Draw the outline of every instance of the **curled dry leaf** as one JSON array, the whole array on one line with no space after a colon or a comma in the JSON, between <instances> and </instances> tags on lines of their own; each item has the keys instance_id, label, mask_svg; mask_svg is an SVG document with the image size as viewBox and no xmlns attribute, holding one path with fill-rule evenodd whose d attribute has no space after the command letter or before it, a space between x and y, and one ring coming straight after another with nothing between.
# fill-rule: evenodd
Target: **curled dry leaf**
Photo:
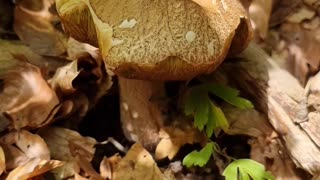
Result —
<instances>
[{"instance_id":1,"label":"curled dry leaf","mask_svg":"<svg viewBox=\"0 0 320 180\"><path fill-rule=\"evenodd\" d=\"M1 40L0 38L0 76L4 75L5 74L11 69L16 68L14 67L22 61L26 61L33 65L37 66L42 70L46 71L49 75L54 73L58 67L65 65L68 61L64 60L66 59L51 57L47 57L45 58L35 53L28 47L17 41L11 41Z\"/></svg>"},{"instance_id":2,"label":"curled dry leaf","mask_svg":"<svg viewBox=\"0 0 320 180\"><path fill-rule=\"evenodd\" d=\"M64 178L72 176L76 173L79 173L81 165L77 163L79 159L85 161L89 162L92 160L95 150L94 146L96 142L93 138L87 137L82 137L78 132L67 129L54 127L52 128L48 128L41 130L39 134L45 140L49 147L51 154L52 158L67 162L64 166L55 170L55 174L57 178Z\"/></svg>"},{"instance_id":3,"label":"curled dry leaf","mask_svg":"<svg viewBox=\"0 0 320 180\"><path fill-rule=\"evenodd\" d=\"M72 83L74 79L78 76L80 72L78 70L78 63L77 61L73 61L68 64L62 67L58 68L55 74L49 81L50 84L52 88L56 90L60 90L64 93L68 93L69 94L74 92L77 90L73 87Z\"/></svg>"},{"instance_id":4,"label":"curled dry leaf","mask_svg":"<svg viewBox=\"0 0 320 180\"><path fill-rule=\"evenodd\" d=\"M265 39L267 35L269 27L269 20L271 13L272 5L272 1L270 0L253 0L249 8L249 13L253 28L259 36L260 38Z\"/></svg>"},{"instance_id":5,"label":"curled dry leaf","mask_svg":"<svg viewBox=\"0 0 320 180\"><path fill-rule=\"evenodd\" d=\"M287 18L287 21L291 23L300 23L304 20L309 20L313 18L316 14L316 12L315 11L311 9L306 6L302 6L297 12L291 15Z\"/></svg>"},{"instance_id":6,"label":"curled dry leaf","mask_svg":"<svg viewBox=\"0 0 320 180\"><path fill-rule=\"evenodd\" d=\"M280 35L286 40L288 49L293 59L292 66L289 70L291 72L299 79L302 84L305 84L307 79L310 74L314 74L319 70L320 60L320 38L318 29L310 30L303 29L300 24L292 23L285 23L281 25Z\"/></svg>"},{"instance_id":7,"label":"curled dry leaf","mask_svg":"<svg viewBox=\"0 0 320 180\"><path fill-rule=\"evenodd\" d=\"M81 55L84 53L89 53L91 56L95 57L97 53L98 50L99 49L86 43L82 43L70 37L68 41L68 47L67 52L69 60L70 59L75 60Z\"/></svg>"},{"instance_id":8,"label":"curled dry leaf","mask_svg":"<svg viewBox=\"0 0 320 180\"><path fill-rule=\"evenodd\" d=\"M83 177L80 175L76 173L75 174L74 180L88 180L88 178Z\"/></svg>"},{"instance_id":9,"label":"curled dry leaf","mask_svg":"<svg viewBox=\"0 0 320 180\"><path fill-rule=\"evenodd\" d=\"M119 162L114 171L113 178L115 180L121 180L140 179L144 179L163 180L164 178L163 174L162 173L155 162L152 157L147 150L143 148L140 144L136 143L130 149L124 158Z\"/></svg>"},{"instance_id":10,"label":"curled dry leaf","mask_svg":"<svg viewBox=\"0 0 320 180\"><path fill-rule=\"evenodd\" d=\"M10 119L12 124L10 125L15 129L19 129L25 127L37 128L51 122L54 115L57 110L59 105L59 101L57 96L55 92L49 87L47 83L43 78L39 69L39 68L28 63L20 63L15 66L15 68L9 71L4 75L0 78L3 80L3 88L0 94L0 112L4 113L6 118Z\"/></svg>"},{"instance_id":11,"label":"curled dry leaf","mask_svg":"<svg viewBox=\"0 0 320 180\"><path fill-rule=\"evenodd\" d=\"M1 144L10 145L15 145L15 147L19 148L20 151L30 159L33 158L39 158L45 160L49 160L50 158L50 152L47 145L44 141L39 135L30 133L31 132L24 130L20 130L22 131L17 131L9 133L4 136L0 138Z\"/></svg>"},{"instance_id":12,"label":"curled dry leaf","mask_svg":"<svg viewBox=\"0 0 320 180\"><path fill-rule=\"evenodd\" d=\"M10 170L18 167L24 164L28 161L33 158L38 158L44 160L49 160L50 158L50 153L48 148L46 144L42 138L39 135L30 133L30 132L23 130L21 131L17 131L9 133L1 137L0 140L1 144L3 148L6 159L7 159L6 164L6 170Z\"/></svg>"},{"instance_id":13,"label":"curled dry leaf","mask_svg":"<svg viewBox=\"0 0 320 180\"><path fill-rule=\"evenodd\" d=\"M100 163L100 168L99 166L100 174L101 176L106 179L113 179L113 175L114 171L116 168L121 159L120 155L118 154L116 154L111 157L107 158L108 157L104 157L102 161Z\"/></svg>"},{"instance_id":14,"label":"curled dry leaf","mask_svg":"<svg viewBox=\"0 0 320 180\"><path fill-rule=\"evenodd\" d=\"M1 175L6 169L6 161L5 158L6 160L3 148L0 146L0 177Z\"/></svg>"},{"instance_id":15,"label":"curled dry leaf","mask_svg":"<svg viewBox=\"0 0 320 180\"><path fill-rule=\"evenodd\" d=\"M53 169L63 165L64 163L60 161L54 160L43 160L39 158L33 158L23 165L18 167L10 172L7 177L6 179L9 180L24 180L31 179L38 176L43 174Z\"/></svg>"},{"instance_id":16,"label":"curled dry leaf","mask_svg":"<svg viewBox=\"0 0 320 180\"><path fill-rule=\"evenodd\" d=\"M301 6L302 1L300 0L285 0L287 1L279 0L273 0L273 4L272 13L270 20L270 26L274 26L279 24L285 21L289 15L290 17L290 15L295 12L295 8L296 10L300 4Z\"/></svg>"},{"instance_id":17,"label":"curled dry leaf","mask_svg":"<svg viewBox=\"0 0 320 180\"><path fill-rule=\"evenodd\" d=\"M6 171L11 170L17 167L22 165L28 161L29 159L20 149L13 145L11 145L1 144L2 148L3 148L6 159Z\"/></svg>"},{"instance_id":18,"label":"curled dry leaf","mask_svg":"<svg viewBox=\"0 0 320 180\"><path fill-rule=\"evenodd\" d=\"M77 156L76 159L77 162L80 167L86 175L87 176L91 179L94 180L104 180L104 178L97 173L90 162L86 159L81 157L82 156Z\"/></svg>"},{"instance_id":19,"label":"curled dry leaf","mask_svg":"<svg viewBox=\"0 0 320 180\"><path fill-rule=\"evenodd\" d=\"M205 142L206 138L199 131L194 128L184 129L184 130L177 128L171 127L167 127L162 129L161 129L159 134L161 139L155 150L155 158L158 159L163 159L167 157L171 160L172 160L179 150L183 145L188 144L200 143Z\"/></svg>"},{"instance_id":20,"label":"curled dry leaf","mask_svg":"<svg viewBox=\"0 0 320 180\"><path fill-rule=\"evenodd\" d=\"M112 168L110 163L107 157L104 156L101 162L100 163L99 169L100 171L100 175L105 179L112 179Z\"/></svg>"},{"instance_id":21,"label":"curled dry leaf","mask_svg":"<svg viewBox=\"0 0 320 180\"><path fill-rule=\"evenodd\" d=\"M19 37L25 44L29 45L32 50L37 53L43 55L59 56L66 52L67 38L60 31L55 28L55 24L59 22L57 15L54 15L50 9L54 4L54 0L44 0L38 1L28 0L24 0L17 4L15 9L14 16L14 27L15 31Z\"/></svg>"}]
</instances>

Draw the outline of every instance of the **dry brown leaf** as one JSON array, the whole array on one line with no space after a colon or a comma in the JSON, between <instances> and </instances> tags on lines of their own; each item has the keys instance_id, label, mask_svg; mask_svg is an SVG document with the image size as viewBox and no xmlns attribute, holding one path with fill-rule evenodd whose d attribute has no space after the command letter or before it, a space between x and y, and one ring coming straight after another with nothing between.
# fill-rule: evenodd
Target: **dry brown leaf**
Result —
<instances>
[{"instance_id":1,"label":"dry brown leaf","mask_svg":"<svg viewBox=\"0 0 320 180\"><path fill-rule=\"evenodd\" d=\"M43 160L50 160L50 152L47 145L44 141L39 135L30 133L30 132L23 130L20 131L15 134L16 140L15 142L16 146L20 148L29 158L39 158Z\"/></svg>"},{"instance_id":2,"label":"dry brown leaf","mask_svg":"<svg viewBox=\"0 0 320 180\"><path fill-rule=\"evenodd\" d=\"M287 21L291 23L300 23L304 20L309 20L313 18L315 16L316 12L305 6L303 6L298 10L299 11L291 15L287 18Z\"/></svg>"},{"instance_id":3,"label":"dry brown leaf","mask_svg":"<svg viewBox=\"0 0 320 180\"><path fill-rule=\"evenodd\" d=\"M20 151L24 153L24 155L30 159L33 158L38 158L44 160L50 160L50 153L47 145L44 141L39 135L35 134L33 134L25 130L20 130L22 131L11 132L0 138L1 144L10 145L15 145Z\"/></svg>"},{"instance_id":4,"label":"dry brown leaf","mask_svg":"<svg viewBox=\"0 0 320 180\"><path fill-rule=\"evenodd\" d=\"M68 41L68 47L67 52L69 60L70 59L75 60L81 55L84 53L89 53L91 56L95 57L97 53L98 50L99 49L86 43L82 43L70 37Z\"/></svg>"},{"instance_id":5,"label":"dry brown leaf","mask_svg":"<svg viewBox=\"0 0 320 180\"><path fill-rule=\"evenodd\" d=\"M88 178L83 177L77 173L75 173L74 180L88 180Z\"/></svg>"},{"instance_id":6,"label":"dry brown leaf","mask_svg":"<svg viewBox=\"0 0 320 180\"><path fill-rule=\"evenodd\" d=\"M100 168L99 166L100 174L104 179L112 179L112 168L110 163L107 157L105 155L100 163Z\"/></svg>"},{"instance_id":7,"label":"dry brown leaf","mask_svg":"<svg viewBox=\"0 0 320 180\"><path fill-rule=\"evenodd\" d=\"M266 36L268 32L269 26L269 19L271 14L272 6L272 1L270 0L253 0L249 8L249 13L253 28L260 37L260 38L265 39Z\"/></svg>"},{"instance_id":8,"label":"dry brown leaf","mask_svg":"<svg viewBox=\"0 0 320 180\"><path fill-rule=\"evenodd\" d=\"M2 147L3 148L6 159L6 171L11 170L26 163L29 159L20 149L15 146L11 145L7 145L3 144Z\"/></svg>"},{"instance_id":9,"label":"dry brown leaf","mask_svg":"<svg viewBox=\"0 0 320 180\"><path fill-rule=\"evenodd\" d=\"M104 178L99 175L95 170L92 165L86 158L82 158L81 156L77 156L76 159L77 162L80 167L84 172L85 174L87 174L85 175L90 177L90 179L97 180L103 180Z\"/></svg>"},{"instance_id":10,"label":"dry brown leaf","mask_svg":"<svg viewBox=\"0 0 320 180\"><path fill-rule=\"evenodd\" d=\"M3 148L0 146L0 177L1 175L6 169L6 160Z\"/></svg>"},{"instance_id":11,"label":"dry brown leaf","mask_svg":"<svg viewBox=\"0 0 320 180\"><path fill-rule=\"evenodd\" d=\"M41 137L45 140L49 147L51 154L52 158L59 160L67 162L65 165L55 170L55 176L58 178L64 178L72 176L76 173L79 173L81 165L78 164L76 157L80 157L84 160L89 162L92 160L95 150L94 146L96 142L93 138L87 137L82 137L78 132L63 128L52 127L41 130L39 133Z\"/></svg>"},{"instance_id":12,"label":"dry brown leaf","mask_svg":"<svg viewBox=\"0 0 320 180\"><path fill-rule=\"evenodd\" d=\"M142 179L163 180L164 176L154 161L152 157L147 150L144 149L140 144L136 143L131 148L126 155L118 164L115 170L114 169L113 179L116 180L121 180Z\"/></svg>"},{"instance_id":13,"label":"dry brown leaf","mask_svg":"<svg viewBox=\"0 0 320 180\"><path fill-rule=\"evenodd\" d=\"M56 70L57 68L62 66L66 64L67 62L65 59L52 57L47 57L45 58L35 53L28 47L24 45L19 41L11 41L1 40L0 38L0 65L1 63L0 70L0 76L2 76L7 73L10 69L14 68L17 64L21 63L21 59L24 59L24 61L27 61L32 64L37 66L48 73L49 74L53 74ZM17 57L17 56L22 58L14 58Z\"/></svg>"},{"instance_id":14,"label":"dry brown leaf","mask_svg":"<svg viewBox=\"0 0 320 180\"><path fill-rule=\"evenodd\" d=\"M171 160L172 160L182 146L186 144L190 144L199 143L203 142L205 138L201 134L199 131L194 128L191 128L183 130L173 127L168 127L160 130L159 134L161 139L155 150L155 158L158 159L163 159L167 157Z\"/></svg>"},{"instance_id":15,"label":"dry brown leaf","mask_svg":"<svg viewBox=\"0 0 320 180\"><path fill-rule=\"evenodd\" d=\"M59 56L66 52L67 38L59 30L55 29L55 25L59 21L56 15L52 14L52 11L50 11L51 6L54 6L54 0L45 0L37 1L29 0L25 0L17 4L15 9L14 16L15 16L14 23L14 27L15 31L19 37L25 44L29 45L32 50L37 53L43 55Z\"/></svg>"},{"instance_id":16,"label":"dry brown leaf","mask_svg":"<svg viewBox=\"0 0 320 180\"><path fill-rule=\"evenodd\" d=\"M49 82L53 89L58 89L62 91L63 93L67 93L69 94L74 92L77 90L73 87L72 83L74 79L78 76L80 72L78 70L78 65L77 61L73 61L68 64L64 66L57 69L55 74L49 81Z\"/></svg>"},{"instance_id":17,"label":"dry brown leaf","mask_svg":"<svg viewBox=\"0 0 320 180\"><path fill-rule=\"evenodd\" d=\"M301 0L284 0L286 1L280 0L273 0L273 4L272 13L270 20L270 26L274 26L279 24L285 21L287 17L294 13L295 11L302 2Z\"/></svg>"},{"instance_id":18,"label":"dry brown leaf","mask_svg":"<svg viewBox=\"0 0 320 180\"><path fill-rule=\"evenodd\" d=\"M25 180L30 179L37 176L41 175L55 168L63 165L63 162L55 160L49 160L51 161L46 160L42 160L39 158L33 158L23 165L18 167L10 172L7 177L6 180Z\"/></svg>"},{"instance_id":19,"label":"dry brown leaf","mask_svg":"<svg viewBox=\"0 0 320 180\"><path fill-rule=\"evenodd\" d=\"M5 112L5 117L11 120L12 124L11 126L15 129L19 129L23 127L27 127L36 128L40 127L52 121L53 116L58 109L59 101L57 96L55 92L49 87L47 83L43 78L40 71L37 67L30 64L24 62L16 65L15 68L9 71L2 77L3 81L3 89L0 95L1 102L0 103L0 112Z\"/></svg>"},{"instance_id":20,"label":"dry brown leaf","mask_svg":"<svg viewBox=\"0 0 320 180\"><path fill-rule=\"evenodd\" d=\"M312 30L307 30L302 28L300 24L290 23L284 23L281 27L281 36L285 39L287 43L287 47L292 57L293 61L291 65L292 67L289 71L293 73L300 81L304 85L309 75L315 73L319 70L320 60L320 38L316 37L320 37L318 29Z\"/></svg>"},{"instance_id":21,"label":"dry brown leaf","mask_svg":"<svg viewBox=\"0 0 320 180\"><path fill-rule=\"evenodd\" d=\"M101 161L99 169L100 171L100 175L104 178L113 179L113 175L114 171L121 159L120 155L118 154L116 154L108 158L104 156L103 160Z\"/></svg>"}]
</instances>

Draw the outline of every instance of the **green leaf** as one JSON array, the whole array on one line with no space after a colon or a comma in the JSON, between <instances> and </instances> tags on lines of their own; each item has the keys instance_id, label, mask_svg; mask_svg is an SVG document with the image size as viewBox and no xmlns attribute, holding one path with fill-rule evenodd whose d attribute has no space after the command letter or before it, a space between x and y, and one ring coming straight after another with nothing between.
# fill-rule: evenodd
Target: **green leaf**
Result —
<instances>
[{"instance_id":1,"label":"green leaf","mask_svg":"<svg viewBox=\"0 0 320 180\"><path fill-rule=\"evenodd\" d=\"M211 103L209 98L206 92L205 93L202 89L196 88L192 88L189 93L185 100L185 114L188 115L194 114L194 123L195 127L202 131L207 123L208 121L209 111L210 103Z\"/></svg>"},{"instance_id":2,"label":"green leaf","mask_svg":"<svg viewBox=\"0 0 320 180\"><path fill-rule=\"evenodd\" d=\"M184 111L186 115L192 115L196 110L197 106L199 102L199 99L197 95L199 93L193 89L192 88L186 96L184 100L185 100L184 105Z\"/></svg>"},{"instance_id":3,"label":"green leaf","mask_svg":"<svg viewBox=\"0 0 320 180\"><path fill-rule=\"evenodd\" d=\"M205 147L199 151L197 151L195 150L188 154L183 160L183 165L184 165L189 168L192 166L198 166L203 167L208 162L210 158L213 153L214 149L214 144L212 141L211 143L207 143Z\"/></svg>"},{"instance_id":4,"label":"green leaf","mask_svg":"<svg viewBox=\"0 0 320 180\"><path fill-rule=\"evenodd\" d=\"M210 103L211 107L209 109L208 121L206 125L206 133L208 137L211 137L215 129L220 128L224 129L222 130L226 130L229 128L229 124L222 110L218 107L212 103Z\"/></svg>"},{"instance_id":5,"label":"green leaf","mask_svg":"<svg viewBox=\"0 0 320 180\"><path fill-rule=\"evenodd\" d=\"M239 91L226 86L220 85L210 84L202 84L191 88L188 93L185 97L184 102L184 111L186 115L194 115L194 126L201 131L205 129L207 136L211 137L217 128L221 128L225 131L229 126L229 125L221 109L213 104L210 99L208 95L209 92L214 94L218 96L231 104L232 104L243 109L248 108L252 108L253 106L250 101L242 98L238 97Z\"/></svg>"},{"instance_id":6,"label":"green leaf","mask_svg":"<svg viewBox=\"0 0 320 180\"><path fill-rule=\"evenodd\" d=\"M207 91L219 97L230 104L242 109L249 109L254 107L252 103L246 99L239 97L238 98L239 92L239 91L235 89L231 88L227 86L214 84L203 84L204 88L208 90Z\"/></svg>"},{"instance_id":7,"label":"green leaf","mask_svg":"<svg viewBox=\"0 0 320 180\"><path fill-rule=\"evenodd\" d=\"M226 180L236 180L240 178L242 180L251 180L249 179L258 180L274 180L274 178L270 173L265 171L265 169L263 165L253 160L249 159L241 159L234 161L230 164L227 167L224 171L222 176L225 176Z\"/></svg>"}]
</instances>

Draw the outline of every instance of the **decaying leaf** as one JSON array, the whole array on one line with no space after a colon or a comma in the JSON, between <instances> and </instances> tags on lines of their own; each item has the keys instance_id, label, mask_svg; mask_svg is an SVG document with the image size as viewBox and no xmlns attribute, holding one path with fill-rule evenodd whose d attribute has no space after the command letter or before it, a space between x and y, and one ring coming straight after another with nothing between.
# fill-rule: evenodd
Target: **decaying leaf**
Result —
<instances>
[{"instance_id":1,"label":"decaying leaf","mask_svg":"<svg viewBox=\"0 0 320 180\"><path fill-rule=\"evenodd\" d=\"M162 173L153 159L146 149L144 149L141 145L136 143L131 148L126 155L118 164L115 169L113 179L116 180L121 180L140 179L144 179L163 180L164 177Z\"/></svg>"},{"instance_id":2,"label":"decaying leaf","mask_svg":"<svg viewBox=\"0 0 320 180\"><path fill-rule=\"evenodd\" d=\"M188 144L201 143L205 141L204 137L199 131L194 128L184 129L184 130L177 128L171 127L167 127L165 128L160 130L159 134L161 139L155 150L155 158L158 159L163 159L167 157L171 160L172 160L179 150L183 145Z\"/></svg>"},{"instance_id":3,"label":"decaying leaf","mask_svg":"<svg viewBox=\"0 0 320 180\"><path fill-rule=\"evenodd\" d=\"M6 159L6 170L8 171L13 169L17 167L22 165L28 161L29 159L20 149L13 145L11 145L1 144L2 148L3 148Z\"/></svg>"},{"instance_id":4,"label":"decaying leaf","mask_svg":"<svg viewBox=\"0 0 320 180\"><path fill-rule=\"evenodd\" d=\"M16 129L19 129L23 127L28 127L35 128L40 127L46 124L51 122L53 116L57 110L59 104L59 100L55 92L50 88L45 80L44 80L38 67L37 67L25 62L16 65L14 69L12 69L2 76L3 84L3 89L0 94L0 112L4 113L5 117L11 120L11 126Z\"/></svg>"},{"instance_id":5,"label":"decaying leaf","mask_svg":"<svg viewBox=\"0 0 320 180\"><path fill-rule=\"evenodd\" d=\"M86 159L81 157L82 156L77 156L76 159L77 163L86 175L88 177L91 179L98 180L104 180L104 178L97 173L90 162Z\"/></svg>"},{"instance_id":6,"label":"decaying leaf","mask_svg":"<svg viewBox=\"0 0 320 180\"><path fill-rule=\"evenodd\" d=\"M96 54L98 50L99 49L86 43L82 43L70 37L68 40L67 52L69 60L70 59L75 60L81 55L84 53L88 53L92 56L95 57Z\"/></svg>"},{"instance_id":7,"label":"decaying leaf","mask_svg":"<svg viewBox=\"0 0 320 180\"><path fill-rule=\"evenodd\" d=\"M24 45L19 41L8 41L0 39L0 55L1 53L0 60L0 76L2 76L8 72L8 70L12 69L13 68L23 60L29 62L29 63L39 67L42 71L46 71L48 75L49 74L53 74L56 70L57 68L62 66L69 62L62 58L52 57L43 57L33 52L30 48L25 45Z\"/></svg>"},{"instance_id":8,"label":"decaying leaf","mask_svg":"<svg viewBox=\"0 0 320 180\"><path fill-rule=\"evenodd\" d=\"M279 0L273 0L273 4L272 13L270 20L270 25L273 26L277 25L283 22L287 19L287 17L294 13L298 6L302 4L302 1L300 0L285 0L287 1Z\"/></svg>"},{"instance_id":9,"label":"decaying leaf","mask_svg":"<svg viewBox=\"0 0 320 180\"><path fill-rule=\"evenodd\" d=\"M66 52L67 39L64 34L55 28L55 24L59 22L56 14L55 16L50 9L54 4L54 0L44 0L38 1L28 0L24 0L17 4L15 10L14 27L15 31L19 37L25 44L29 45L32 50L37 53L43 55L47 55L58 56Z\"/></svg>"},{"instance_id":10,"label":"decaying leaf","mask_svg":"<svg viewBox=\"0 0 320 180\"><path fill-rule=\"evenodd\" d=\"M62 67L58 68L55 74L49 81L50 85L54 88L52 89L56 89L60 90L65 93L70 93L75 92L76 89L73 87L72 83L73 81L79 74L80 73L78 69L78 63L77 61L73 61L68 64Z\"/></svg>"},{"instance_id":11,"label":"decaying leaf","mask_svg":"<svg viewBox=\"0 0 320 180\"><path fill-rule=\"evenodd\" d=\"M116 168L121 159L120 155L118 154L116 154L108 158L106 157L104 157L100 163L100 167L99 168L101 177L109 179L113 179L113 175L114 171Z\"/></svg>"},{"instance_id":12,"label":"decaying leaf","mask_svg":"<svg viewBox=\"0 0 320 180\"><path fill-rule=\"evenodd\" d=\"M0 175L5 171L6 167L6 160L3 148L0 146Z\"/></svg>"},{"instance_id":13,"label":"decaying leaf","mask_svg":"<svg viewBox=\"0 0 320 180\"><path fill-rule=\"evenodd\" d=\"M44 141L39 135L30 133L31 132L24 130L20 130L22 131L17 131L9 133L4 136L0 138L1 144L10 145L15 145L24 155L30 159L33 158L39 158L43 160L50 160L50 153L47 145Z\"/></svg>"},{"instance_id":14,"label":"decaying leaf","mask_svg":"<svg viewBox=\"0 0 320 180\"><path fill-rule=\"evenodd\" d=\"M87 137L82 137L78 132L63 128L51 127L52 128L47 128L40 131L40 135L47 143L51 153L52 158L59 160L67 162L65 165L55 170L55 176L58 178L64 178L72 176L76 173L80 172L81 165L78 163L82 161L89 162L92 160L95 150L94 146L96 142L93 138Z\"/></svg>"},{"instance_id":15,"label":"decaying leaf","mask_svg":"<svg viewBox=\"0 0 320 180\"><path fill-rule=\"evenodd\" d=\"M50 153L48 148L46 144L42 138L39 135L30 133L30 132L23 130L19 131L17 131L9 133L5 135L0 138L1 145L3 149L6 160L6 167L5 165L6 170L11 170L19 167L24 165L26 163L32 159L36 159L48 161L50 160Z\"/></svg>"},{"instance_id":16,"label":"decaying leaf","mask_svg":"<svg viewBox=\"0 0 320 180\"><path fill-rule=\"evenodd\" d=\"M101 162L100 163L100 168L99 166L100 174L104 179L112 179L112 168L110 163L107 157L104 156Z\"/></svg>"},{"instance_id":17,"label":"decaying leaf","mask_svg":"<svg viewBox=\"0 0 320 180\"><path fill-rule=\"evenodd\" d=\"M253 0L249 8L249 13L253 28L260 37L260 38L264 39L266 36L268 32L269 26L269 21L271 13L272 5L272 1L270 0Z\"/></svg>"},{"instance_id":18,"label":"decaying leaf","mask_svg":"<svg viewBox=\"0 0 320 180\"><path fill-rule=\"evenodd\" d=\"M43 160L39 158L33 158L23 165L18 167L10 172L7 178L5 179L10 180L25 180L33 178L45 173L53 169L63 165L64 163L60 161L54 160Z\"/></svg>"},{"instance_id":19,"label":"decaying leaf","mask_svg":"<svg viewBox=\"0 0 320 180\"><path fill-rule=\"evenodd\" d=\"M308 77L313 74L319 70L320 60L320 44L319 31L318 29L312 30L307 30L302 28L300 24L292 23L283 23L280 32L282 37L286 40L288 49L291 55L293 60L291 62L291 68L288 68L290 72L291 72L299 79L302 84L306 83Z\"/></svg>"},{"instance_id":20,"label":"decaying leaf","mask_svg":"<svg viewBox=\"0 0 320 180\"><path fill-rule=\"evenodd\" d=\"M302 6L298 11L287 18L287 21L291 23L300 23L304 20L308 20L313 18L315 16L316 12L313 10L312 10L306 6Z\"/></svg>"}]
</instances>

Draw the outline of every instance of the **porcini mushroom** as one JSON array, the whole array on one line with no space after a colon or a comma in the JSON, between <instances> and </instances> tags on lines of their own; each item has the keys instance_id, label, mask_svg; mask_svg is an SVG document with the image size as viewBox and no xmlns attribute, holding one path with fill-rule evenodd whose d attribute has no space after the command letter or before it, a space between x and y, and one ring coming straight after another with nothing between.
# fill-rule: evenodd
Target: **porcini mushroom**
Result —
<instances>
[{"instance_id":1,"label":"porcini mushroom","mask_svg":"<svg viewBox=\"0 0 320 180\"><path fill-rule=\"evenodd\" d=\"M237 0L160 0L156 1L144 0L57 0L56 5L65 31L76 39L99 47L106 66L119 76L121 103L121 115L124 131L128 139L140 142L145 145L154 145L158 140L157 136L159 129L163 124L163 118L158 104L150 102L150 98L165 96L163 82L169 80L189 80L198 75L212 72L225 58L230 48L232 53L241 52L246 46L251 36L251 31L245 10Z\"/></svg>"}]
</instances>

